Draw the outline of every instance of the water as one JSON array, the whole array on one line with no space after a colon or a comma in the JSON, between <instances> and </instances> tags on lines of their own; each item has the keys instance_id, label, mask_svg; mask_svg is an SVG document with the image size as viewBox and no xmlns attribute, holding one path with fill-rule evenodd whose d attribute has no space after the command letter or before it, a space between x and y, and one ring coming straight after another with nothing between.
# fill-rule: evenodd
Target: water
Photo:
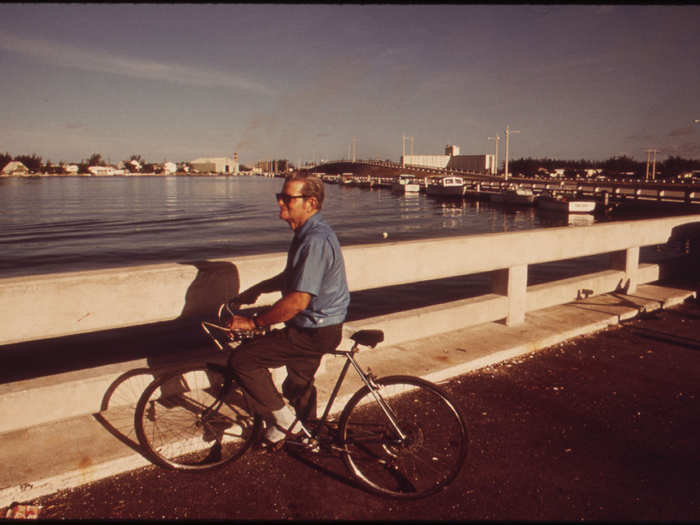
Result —
<instances>
[{"instance_id":1,"label":"water","mask_svg":"<svg viewBox=\"0 0 700 525\"><path fill-rule=\"evenodd\" d=\"M180 262L273 252L286 251L292 236L291 230L280 220L274 195L282 186L282 180L258 177L42 177L0 179L0 277L18 276L165 262ZM335 229L343 246L358 244L518 230L567 225L566 217L540 213L533 208L511 209L485 203L439 200L422 194L399 196L386 189L372 189L328 185L323 213Z\"/></svg>"},{"instance_id":2,"label":"water","mask_svg":"<svg viewBox=\"0 0 700 525\"><path fill-rule=\"evenodd\" d=\"M274 194L281 190L282 180L257 177L219 178L210 177L0 178L0 278L18 276L167 262L189 262L287 250L293 232L279 218ZM328 185L324 214L335 229L343 246L527 229L567 225L567 218L529 208L511 209L486 203L439 200L425 195L394 195L387 189L367 189ZM196 327L182 328L175 321L139 327L63 337L52 341L34 341L3 346L0 355L0 383L147 357L152 364L202 345L202 334ZM348 321L485 294L490 291L490 275L486 273L352 293ZM608 257L603 255L528 266L528 284L533 284L601 270L608 266ZM641 252L642 261L660 255L652 249ZM26 355L32 355L32 366L28 368Z\"/></svg>"}]
</instances>

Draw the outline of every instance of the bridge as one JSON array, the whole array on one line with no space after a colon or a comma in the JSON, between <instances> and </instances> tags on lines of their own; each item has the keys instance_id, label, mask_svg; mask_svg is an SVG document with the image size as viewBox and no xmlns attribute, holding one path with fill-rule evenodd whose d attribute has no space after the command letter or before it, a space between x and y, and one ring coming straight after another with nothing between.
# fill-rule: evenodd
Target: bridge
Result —
<instances>
[{"instance_id":1,"label":"bridge","mask_svg":"<svg viewBox=\"0 0 700 525\"><path fill-rule=\"evenodd\" d=\"M0 476L0 506L84 483L148 464L133 441L133 405L149 380L169 367L203 359L224 359L200 338L182 353L175 352L183 343L183 329L214 312L219 303L285 267L285 252L190 263L177 263L0 279L0 309L3 313L0 335L0 354L25 350L16 366L25 371L40 366L41 349L63 352L81 334L89 337L86 348L90 354L108 353L114 345L140 343L153 347L166 342L163 355L124 360L96 366L74 363L75 369L0 383L0 441L3 445L0 459L7 468ZM383 291L388 286L430 284L433 280L475 274L485 277L489 291L481 295L438 300L424 306L408 306L400 300L389 313L354 316L347 324L343 347L349 346L348 334L358 328L379 328L385 331L386 341L375 350L361 352L360 360L381 375L399 371L439 381L500 360L518 356L615 323L653 305L664 308L696 292L652 286L669 268L640 260L640 248L700 237L700 214L666 218L602 223L581 227L566 227L343 247L352 297L369 290ZM528 283L528 270L532 265L606 253L607 268L539 284ZM318 372L319 403L328 393L327 383L342 363L326 355ZM155 326L170 337L144 336L143 326ZM260 304L271 304L279 294L262 295ZM272 377L279 384L285 373L275 370ZM345 397L361 385L350 382ZM690 257L698 257L693 243ZM13 371L3 368L5 378Z\"/></svg>"},{"instance_id":2,"label":"bridge","mask_svg":"<svg viewBox=\"0 0 700 525\"><path fill-rule=\"evenodd\" d=\"M318 166L314 170L323 171L324 166L332 167L343 166L343 171L352 172L365 177L374 178L381 185L390 186L392 179L400 173L410 173L420 178L430 178L454 175L462 177L471 188L477 188L483 192L484 197L488 198L489 193L502 191L510 185L514 184L520 187L530 189L536 194L546 191L557 191L569 195L596 199L605 205L617 203L629 203L633 202L637 205L656 206L660 203L685 206L700 205L700 184L694 183L680 183L637 180L633 181L574 179L553 179L549 177L509 177L490 175L484 173L408 165L404 166L396 162L363 160L355 162L336 162Z\"/></svg>"}]
</instances>

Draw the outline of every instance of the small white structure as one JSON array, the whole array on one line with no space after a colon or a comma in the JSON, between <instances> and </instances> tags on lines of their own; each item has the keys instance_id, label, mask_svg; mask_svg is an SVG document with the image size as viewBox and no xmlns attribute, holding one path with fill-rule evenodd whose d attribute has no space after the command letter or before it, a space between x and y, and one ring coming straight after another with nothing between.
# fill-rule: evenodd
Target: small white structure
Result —
<instances>
[{"instance_id":1,"label":"small white structure","mask_svg":"<svg viewBox=\"0 0 700 525\"><path fill-rule=\"evenodd\" d=\"M392 187L392 191L399 193L418 193L420 190L420 185L416 182L416 178L411 174L400 174L398 178L393 182Z\"/></svg>"},{"instance_id":2,"label":"small white structure","mask_svg":"<svg viewBox=\"0 0 700 525\"><path fill-rule=\"evenodd\" d=\"M29 173L28 169L22 162L18 161L11 161L6 165L2 168L1 175L25 175Z\"/></svg>"},{"instance_id":3,"label":"small white structure","mask_svg":"<svg viewBox=\"0 0 700 525\"><path fill-rule=\"evenodd\" d=\"M78 173L79 169L78 165L73 164L69 164L67 165L62 165L61 167L64 173L74 175Z\"/></svg>"},{"instance_id":4,"label":"small white structure","mask_svg":"<svg viewBox=\"0 0 700 525\"><path fill-rule=\"evenodd\" d=\"M175 163L171 162L165 162L163 165L163 173L166 175L171 175L176 173L177 169L177 167Z\"/></svg>"},{"instance_id":5,"label":"small white structure","mask_svg":"<svg viewBox=\"0 0 700 525\"><path fill-rule=\"evenodd\" d=\"M124 175L126 170L116 168L112 166L88 166L88 171L91 175L96 176L105 176Z\"/></svg>"}]
</instances>

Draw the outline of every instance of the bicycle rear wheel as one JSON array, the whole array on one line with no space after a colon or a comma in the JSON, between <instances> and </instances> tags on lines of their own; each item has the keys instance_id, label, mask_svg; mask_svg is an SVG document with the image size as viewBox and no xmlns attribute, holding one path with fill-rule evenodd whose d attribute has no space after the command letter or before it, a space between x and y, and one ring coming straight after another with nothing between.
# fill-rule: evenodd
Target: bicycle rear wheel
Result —
<instances>
[{"instance_id":1,"label":"bicycle rear wheel","mask_svg":"<svg viewBox=\"0 0 700 525\"><path fill-rule=\"evenodd\" d=\"M203 470L220 466L241 456L258 437L262 425L261 419L250 412L240 387L230 379L225 378L221 370L199 365L167 374L154 380L141 395L135 413L135 426L138 438L150 460L164 467L179 470Z\"/></svg>"},{"instance_id":2,"label":"bicycle rear wheel","mask_svg":"<svg viewBox=\"0 0 700 525\"><path fill-rule=\"evenodd\" d=\"M386 413L367 386L356 392L345 407L340 418L340 437L344 443L343 459L350 472L374 493L395 498L416 499L436 493L454 480L463 465L467 452L467 428L460 410L444 391L432 383L412 376L391 376L376 380L377 392L386 404L389 412L405 437L401 438Z\"/></svg>"}]
</instances>

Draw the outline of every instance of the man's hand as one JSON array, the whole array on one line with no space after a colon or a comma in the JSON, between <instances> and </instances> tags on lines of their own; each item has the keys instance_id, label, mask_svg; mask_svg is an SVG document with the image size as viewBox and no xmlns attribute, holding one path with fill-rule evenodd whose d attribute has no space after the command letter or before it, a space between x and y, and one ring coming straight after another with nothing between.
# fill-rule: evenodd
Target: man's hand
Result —
<instances>
[{"instance_id":1,"label":"man's hand","mask_svg":"<svg viewBox=\"0 0 700 525\"><path fill-rule=\"evenodd\" d=\"M256 327L254 322L252 318L241 316L234 315L232 320L229 326L232 330L237 331L241 330L246 331L254 330Z\"/></svg>"}]
</instances>

